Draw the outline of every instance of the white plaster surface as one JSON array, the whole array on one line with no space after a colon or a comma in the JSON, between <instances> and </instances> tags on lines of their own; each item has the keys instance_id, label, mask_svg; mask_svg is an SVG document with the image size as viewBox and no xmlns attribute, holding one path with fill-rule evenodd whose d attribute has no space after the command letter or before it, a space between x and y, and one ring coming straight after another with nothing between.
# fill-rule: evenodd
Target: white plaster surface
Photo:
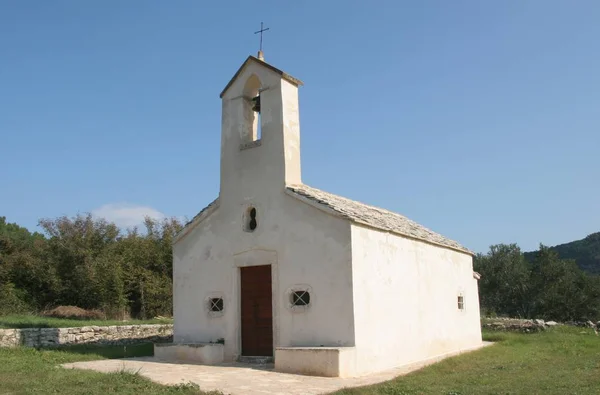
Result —
<instances>
[{"instance_id":1,"label":"white plaster surface","mask_svg":"<svg viewBox=\"0 0 600 395\"><path fill-rule=\"evenodd\" d=\"M350 260L350 224L335 217L324 215L312 207L297 202L282 192L279 196L264 197L257 194L252 202L259 212L259 227L252 233L243 232L241 213L244 209L242 202L228 206L223 203L216 212L204 221L174 247L174 343L211 342L221 338L225 339L225 361L234 361L240 354L240 266L270 264L272 268L274 346L354 346L354 330ZM289 308L289 291L307 284L311 287L311 303L308 309L298 312ZM221 317L212 317L206 307L206 298L220 293L224 300L224 311Z\"/></svg>"},{"instance_id":2,"label":"white plaster surface","mask_svg":"<svg viewBox=\"0 0 600 395\"><path fill-rule=\"evenodd\" d=\"M296 347L292 348L277 348L275 352L275 370L279 372L290 373L328 377L350 377L355 376L355 362L356 360L354 347Z\"/></svg>"},{"instance_id":3,"label":"white plaster surface","mask_svg":"<svg viewBox=\"0 0 600 395\"><path fill-rule=\"evenodd\" d=\"M107 373L125 370L138 373L160 384L173 385L192 382L198 384L201 390L208 391L216 390L230 395L303 395L326 394L343 388L370 385L380 383L411 372L455 354L451 353L413 364L384 371L361 377L349 378L309 376L275 372L271 364L263 367L234 363L215 366L202 365L165 363L150 357L130 359L123 359L103 360L72 363L61 365L66 368L88 369ZM481 346L486 346L492 343L483 342Z\"/></svg>"},{"instance_id":4,"label":"white plaster surface","mask_svg":"<svg viewBox=\"0 0 600 395\"><path fill-rule=\"evenodd\" d=\"M386 233L372 230L359 225L352 225L353 281L357 368L359 374L387 369L426 359L433 356L480 346L482 342L477 281L473 276L472 257L463 253ZM457 299L460 292L464 297L466 310L458 310Z\"/></svg>"}]
</instances>

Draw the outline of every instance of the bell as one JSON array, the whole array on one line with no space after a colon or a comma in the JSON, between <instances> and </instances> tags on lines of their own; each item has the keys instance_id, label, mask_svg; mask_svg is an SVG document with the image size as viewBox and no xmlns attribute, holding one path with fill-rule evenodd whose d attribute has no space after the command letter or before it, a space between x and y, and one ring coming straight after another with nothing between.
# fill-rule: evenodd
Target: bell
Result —
<instances>
[{"instance_id":1,"label":"bell","mask_svg":"<svg viewBox=\"0 0 600 395\"><path fill-rule=\"evenodd\" d=\"M260 95L251 99L253 104L253 108L252 106L253 111L258 112L260 112Z\"/></svg>"}]
</instances>

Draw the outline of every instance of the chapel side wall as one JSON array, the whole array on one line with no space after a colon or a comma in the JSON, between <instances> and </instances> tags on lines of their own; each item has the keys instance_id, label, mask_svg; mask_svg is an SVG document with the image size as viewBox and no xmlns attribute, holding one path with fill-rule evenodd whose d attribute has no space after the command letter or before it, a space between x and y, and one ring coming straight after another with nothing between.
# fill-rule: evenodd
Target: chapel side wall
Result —
<instances>
[{"instance_id":1,"label":"chapel side wall","mask_svg":"<svg viewBox=\"0 0 600 395\"><path fill-rule=\"evenodd\" d=\"M357 372L368 373L425 360L445 354L476 347L482 344L480 324L477 281L472 276L472 256L459 252L352 224L352 243ZM463 295L466 308L462 311L457 308L457 297L459 293Z\"/></svg>"},{"instance_id":2,"label":"chapel side wall","mask_svg":"<svg viewBox=\"0 0 600 395\"><path fill-rule=\"evenodd\" d=\"M278 194L257 195L238 199L230 198L174 246L174 343L214 342L221 338L225 339L225 360L234 360L241 353L240 344L239 265L270 264L266 256L275 256L273 275L273 299L274 347L313 346L354 346L354 321L352 299L351 226L348 221L329 215L282 192ZM311 302L308 308L300 311L289 308L290 290L309 288ZM248 204L257 207L259 225L253 233L243 231L243 213ZM224 297L225 310L222 316L212 316L208 313L206 299L210 297Z\"/></svg>"}]
</instances>

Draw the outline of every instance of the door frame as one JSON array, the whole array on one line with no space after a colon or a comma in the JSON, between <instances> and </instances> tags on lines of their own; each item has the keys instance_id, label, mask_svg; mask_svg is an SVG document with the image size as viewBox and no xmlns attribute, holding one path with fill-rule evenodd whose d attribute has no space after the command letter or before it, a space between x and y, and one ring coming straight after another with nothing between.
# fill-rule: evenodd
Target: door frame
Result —
<instances>
[{"instance_id":1,"label":"door frame","mask_svg":"<svg viewBox=\"0 0 600 395\"><path fill-rule=\"evenodd\" d=\"M273 250L257 249L246 251L240 253L234 254L233 265L235 283L233 289L233 300L236 306L235 319L235 337L233 348L233 354L234 360L238 360L242 354L241 341L242 337L241 326L241 272L240 268L254 266L264 266L269 265L271 269L272 316L273 334L273 358L275 353L275 345L279 343L279 321L278 308L279 302L276 296L279 294L278 267L277 252Z\"/></svg>"}]
</instances>

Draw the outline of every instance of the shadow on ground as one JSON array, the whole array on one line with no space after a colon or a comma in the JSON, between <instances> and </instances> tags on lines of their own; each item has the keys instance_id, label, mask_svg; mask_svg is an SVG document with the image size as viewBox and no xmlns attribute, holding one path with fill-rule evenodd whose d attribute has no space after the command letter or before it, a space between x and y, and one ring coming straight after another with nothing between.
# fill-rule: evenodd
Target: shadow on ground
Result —
<instances>
[{"instance_id":1,"label":"shadow on ground","mask_svg":"<svg viewBox=\"0 0 600 395\"><path fill-rule=\"evenodd\" d=\"M153 356L153 343L146 342L132 344L120 345L85 344L77 345L60 346L44 349L50 349L54 351L63 351L69 353L83 354L90 355L88 354L98 355L102 359L114 359L140 357Z\"/></svg>"}]
</instances>

